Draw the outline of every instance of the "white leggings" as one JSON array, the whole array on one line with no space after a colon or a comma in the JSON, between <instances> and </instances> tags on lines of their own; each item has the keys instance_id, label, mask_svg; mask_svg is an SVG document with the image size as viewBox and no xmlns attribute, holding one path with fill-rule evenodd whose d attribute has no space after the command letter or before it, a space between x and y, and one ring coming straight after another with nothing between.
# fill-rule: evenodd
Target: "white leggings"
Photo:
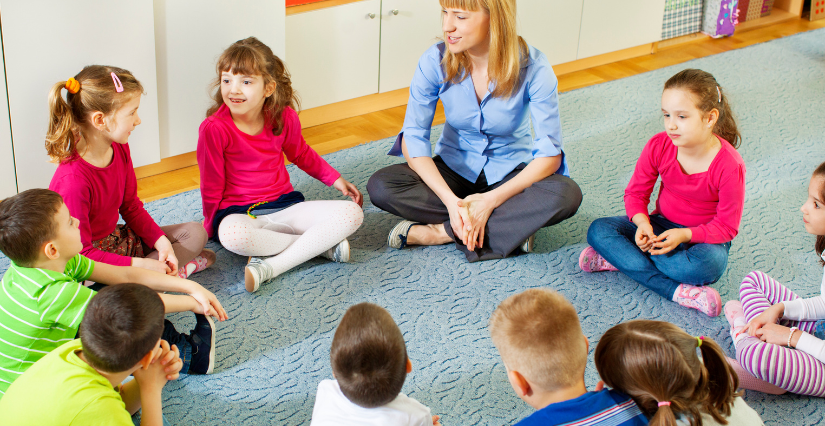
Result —
<instances>
[{"instance_id":1,"label":"white leggings","mask_svg":"<svg viewBox=\"0 0 825 426\"><path fill-rule=\"evenodd\" d=\"M278 212L253 218L245 214L232 214L222 220L218 229L220 240L224 247L234 253L245 256L273 256L265 260L275 268L276 276L321 254L354 233L360 226L363 220L363 210L352 201L307 201L296 204Z\"/></svg>"}]
</instances>

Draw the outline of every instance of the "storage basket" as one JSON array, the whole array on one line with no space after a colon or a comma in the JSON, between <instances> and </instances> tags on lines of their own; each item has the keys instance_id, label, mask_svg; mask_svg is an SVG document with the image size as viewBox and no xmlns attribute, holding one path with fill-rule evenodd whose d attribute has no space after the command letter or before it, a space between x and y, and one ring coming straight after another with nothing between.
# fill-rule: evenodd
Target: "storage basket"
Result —
<instances>
[{"instance_id":1,"label":"storage basket","mask_svg":"<svg viewBox=\"0 0 825 426\"><path fill-rule=\"evenodd\" d=\"M703 6L704 0L666 0L665 4L662 34L662 40L663 40L699 32L702 26Z\"/></svg>"}]
</instances>

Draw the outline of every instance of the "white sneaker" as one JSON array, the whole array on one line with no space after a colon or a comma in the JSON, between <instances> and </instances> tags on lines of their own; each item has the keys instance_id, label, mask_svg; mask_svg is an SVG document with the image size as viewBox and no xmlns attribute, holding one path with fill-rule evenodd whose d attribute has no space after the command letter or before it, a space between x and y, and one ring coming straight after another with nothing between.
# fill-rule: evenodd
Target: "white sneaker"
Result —
<instances>
[{"instance_id":1,"label":"white sneaker","mask_svg":"<svg viewBox=\"0 0 825 426\"><path fill-rule=\"evenodd\" d=\"M534 247L535 239L535 234L532 234L528 239L524 241L520 247L521 251L525 253L529 253L533 251Z\"/></svg>"},{"instance_id":2,"label":"white sneaker","mask_svg":"<svg viewBox=\"0 0 825 426\"><path fill-rule=\"evenodd\" d=\"M333 247L321 254L320 256L338 263L348 263L350 259L350 245L347 239L345 239Z\"/></svg>"},{"instance_id":3,"label":"white sneaker","mask_svg":"<svg viewBox=\"0 0 825 426\"><path fill-rule=\"evenodd\" d=\"M245 268L245 287L248 292L253 293L258 290L261 284L274 278L275 272L270 264L260 258L252 257Z\"/></svg>"},{"instance_id":4,"label":"white sneaker","mask_svg":"<svg viewBox=\"0 0 825 426\"><path fill-rule=\"evenodd\" d=\"M424 225L421 223L406 220L400 222L394 227L392 229L388 235L387 243L390 248L401 249L407 245L407 236L412 226L417 225Z\"/></svg>"}]
</instances>

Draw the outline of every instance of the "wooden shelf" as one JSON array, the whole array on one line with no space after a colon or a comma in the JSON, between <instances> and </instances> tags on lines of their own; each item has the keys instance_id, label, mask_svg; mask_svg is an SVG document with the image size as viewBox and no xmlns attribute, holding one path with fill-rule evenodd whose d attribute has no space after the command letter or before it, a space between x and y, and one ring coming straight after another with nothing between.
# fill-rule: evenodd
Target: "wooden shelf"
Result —
<instances>
[{"instance_id":1,"label":"wooden shelf","mask_svg":"<svg viewBox=\"0 0 825 426\"><path fill-rule=\"evenodd\" d=\"M338 6L363 0L324 0L322 1L316 2L308 4L292 6L287 7L285 13L287 16L311 11L332 7Z\"/></svg>"}]
</instances>

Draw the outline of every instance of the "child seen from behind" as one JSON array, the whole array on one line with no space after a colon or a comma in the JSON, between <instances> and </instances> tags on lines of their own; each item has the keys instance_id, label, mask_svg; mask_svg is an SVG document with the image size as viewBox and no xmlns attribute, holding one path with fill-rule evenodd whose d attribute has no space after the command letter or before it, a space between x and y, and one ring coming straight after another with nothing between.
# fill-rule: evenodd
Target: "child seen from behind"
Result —
<instances>
[{"instance_id":1,"label":"child seen from behind","mask_svg":"<svg viewBox=\"0 0 825 426\"><path fill-rule=\"evenodd\" d=\"M588 392L585 386L584 379L589 343L582 331L575 308L560 294L548 289L530 289L505 299L492 314L489 325L492 339L502 358L511 386L518 396L538 411L517 423L518 426L544 426L568 424L605 425L619 426L646 425L647 421L634 401L622 393L606 389Z\"/></svg>"},{"instance_id":2,"label":"child seen from behind","mask_svg":"<svg viewBox=\"0 0 825 426\"><path fill-rule=\"evenodd\" d=\"M245 285L248 292L256 292L261 284L314 257L321 255L339 262L349 262L350 248L346 238L358 229L363 220L362 195L355 186L347 181L304 141L297 112L297 97L291 86L290 76L283 62L264 44L253 36L232 44L218 59L214 103L200 127L197 154L200 171L204 224L209 236L216 239L231 252L245 256L255 256L245 268ZM283 157L328 186L332 186L353 201L305 201L301 193L293 190Z\"/></svg>"},{"instance_id":3,"label":"child seen from behind","mask_svg":"<svg viewBox=\"0 0 825 426\"><path fill-rule=\"evenodd\" d=\"M341 320L333 338L330 356L334 380L324 380L319 384L311 422L311 426L357 426L369 425L380 426L439 426L438 416L432 416L429 409L414 399L410 398L401 392L406 376L413 367L408 357L403 335L391 316L385 309L370 303L360 303L349 308Z\"/></svg>"},{"instance_id":4,"label":"child seen from behind","mask_svg":"<svg viewBox=\"0 0 825 426\"><path fill-rule=\"evenodd\" d=\"M579 265L585 272L620 271L669 300L712 316L718 316L722 308L719 293L708 285L717 281L725 271L731 242L737 235L743 211L745 192L745 163L737 151L741 138L727 97L714 77L703 70L687 69L676 74L665 83L662 100L665 131L652 137L644 147L624 195L626 216L599 218L590 225L587 235L588 246L580 255ZM648 212L650 196L660 176L661 184L653 214Z\"/></svg>"},{"instance_id":5,"label":"child seen from behind","mask_svg":"<svg viewBox=\"0 0 825 426\"><path fill-rule=\"evenodd\" d=\"M751 426L763 424L758 414L748 406L737 392L738 380L734 371L728 364L720 347L711 338L691 336L675 325L663 321L636 320L614 326L601 337L595 352L595 363L601 377L606 385L630 395L649 418L652 426L712 426L716 425Z\"/></svg>"}]
</instances>

